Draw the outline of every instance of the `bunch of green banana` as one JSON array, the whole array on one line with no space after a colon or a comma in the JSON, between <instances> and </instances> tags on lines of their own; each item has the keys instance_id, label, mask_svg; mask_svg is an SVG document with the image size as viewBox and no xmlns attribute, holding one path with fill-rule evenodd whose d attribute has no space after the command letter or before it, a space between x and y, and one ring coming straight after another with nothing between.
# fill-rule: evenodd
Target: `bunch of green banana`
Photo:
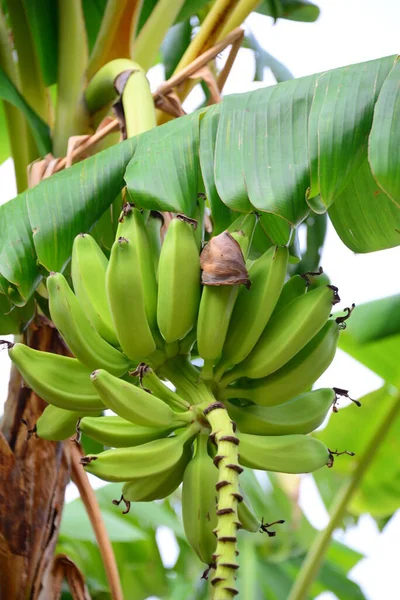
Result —
<instances>
[{"instance_id":1,"label":"bunch of green banana","mask_svg":"<svg viewBox=\"0 0 400 600\"><path fill-rule=\"evenodd\" d=\"M219 399L243 398L260 405L267 406L273 406L285 402L309 389L328 367L331 363L335 355L339 337L339 326L334 320L328 320L319 333L298 353L282 367L267 377L256 379L239 379L236 383L221 390L219 394Z\"/></svg>"},{"instance_id":2,"label":"bunch of green banana","mask_svg":"<svg viewBox=\"0 0 400 600\"><path fill-rule=\"evenodd\" d=\"M182 518L188 541L201 560L216 569L212 582L215 600L230 599L236 594L237 532L241 527L253 532L266 530L240 492L239 481L243 467L286 473L307 473L333 463L332 453L318 440L308 435L322 423L335 400L335 388L310 390L333 360L341 330L352 309L344 317L330 318L331 308L338 300L337 289L329 284L310 289L306 276L295 275L285 282L289 256L286 246L271 247L254 261L248 259L258 218L254 213L239 216L225 232L210 238L202 250L204 200L197 215L202 225L195 231L196 221L181 214L165 220L162 242L160 216L125 204L108 261L93 237L85 233L77 236L73 244L71 270L74 293L63 275L53 272L47 279L50 315L74 358L34 350L23 344L8 344L10 357L21 373L25 383L50 404L39 418L33 431L43 439L63 440L80 431L107 447L103 452L81 459L85 470L107 481L122 482L122 498L126 503L166 498L182 483ZM116 414L101 416L106 407ZM195 357L203 360L205 364L191 362Z\"/></svg>"},{"instance_id":3,"label":"bunch of green banana","mask_svg":"<svg viewBox=\"0 0 400 600\"><path fill-rule=\"evenodd\" d=\"M267 376L281 368L306 346L323 327L328 319L333 305L337 300L337 290L331 286L324 286L297 297L286 305L267 325L258 341L246 359L225 375L222 379L222 383L229 383L243 377L258 379Z\"/></svg>"},{"instance_id":4,"label":"bunch of green banana","mask_svg":"<svg viewBox=\"0 0 400 600\"><path fill-rule=\"evenodd\" d=\"M95 475L101 479L112 482L124 482L142 477L156 476L175 466L180 460L185 451L187 444L191 444L200 427L195 423L175 436L158 439L136 446L115 448L96 454L89 455L82 458L81 462L85 467L86 471Z\"/></svg>"},{"instance_id":5,"label":"bunch of green banana","mask_svg":"<svg viewBox=\"0 0 400 600\"><path fill-rule=\"evenodd\" d=\"M64 276L60 273L51 273L47 280L47 287L49 298L49 309L52 320L71 351L80 362L90 369L103 368L116 375L120 376L127 372L132 363L126 356L103 339L90 322L79 301L70 288Z\"/></svg>"}]
</instances>

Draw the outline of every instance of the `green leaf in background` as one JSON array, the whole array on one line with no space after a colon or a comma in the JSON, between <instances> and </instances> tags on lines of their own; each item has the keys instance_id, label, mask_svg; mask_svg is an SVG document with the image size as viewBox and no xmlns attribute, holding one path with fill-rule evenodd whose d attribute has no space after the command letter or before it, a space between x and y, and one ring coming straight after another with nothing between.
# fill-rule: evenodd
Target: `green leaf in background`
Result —
<instances>
[{"instance_id":1,"label":"green leaf in background","mask_svg":"<svg viewBox=\"0 0 400 600\"><path fill-rule=\"evenodd\" d=\"M200 183L199 179L200 171L198 155L199 135L199 112L192 114L146 132L136 138L137 142L136 150L126 169L125 178L131 200L139 207L164 211L182 212L190 217L194 217L197 203L197 195L200 190Z\"/></svg>"},{"instance_id":2,"label":"green leaf in background","mask_svg":"<svg viewBox=\"0 0 400 600\"><path fill-rule=\"evenodd\" d=\"M316 21L320 13L318 6L306 0L263 0L257 8L256 12L272 17L275 19L282 18L297 21L308 22L312 22Z\"/></svg>"},{"instance_id":3,"label":"green leaf in background","mask_svg":"<svg viewBox=\"0 0 400 600\"><path fill-rule=\"evenodd\" d=\"M399 169L400 157L400 146L397 139L400 134L400 88L399 84L400 70L399 58L382 86L375 108L372 128L369 143L369 159L374 176L379 185L398 206L400 205L400 173Z\"/></svg>"},{"instance_id":4,"label":"green leaf in background","mask_svg":"<svg viewBox=\"0 0 400 600\"><path fill-rule=\"evenodd\" d=\"M253 50L255 61L255 72L254 81L263 81L264 77L264 69L269 68L278 83L284 81L294 78L289 69L265 50L260 44L255 36L254 36L250 30L245 37L243 46Z\"/></svg>"},{"instance_id":5,"label":"green leaf in background","mask_svg":"<svg viewBox=\"0 0 400 600\"><path fill-rule=\"evenodd\" d=\"M310 206L317 212L324 211L332 204L340 192L345 187L351 176L361 164L372 122L374 103L382 85L393 65L393 57L363 63L362 67L354 65L326 72L318 77L314 94L309 123L311 170ZM319 194L317 205L312 199Z\"/></svg>"},{"instance_id":6,"label":"green leaf in background","mask_svg":"<svg viewBox=\"0 0 400 600\"><path fill-rule=\"evenodd\" d=\"M24 307L20 308L12 304L8 296L0 290L0 335L20 334L23 330L24 331L32 319L35 313L35 305L33 297L30 299Z\"/></svg>"},{"instance_id":7,"label":"green leaf in background","mask_svg":"<svg viewBox=\"0 0 400 600\"><path fill-rule=\"evenodd\" d=\"M328 212L333 225L344 244L354 252L363 253L372 252L397 246L400 244L400 209L392 201L379 187L373 177L370 169L365 150L365 156L360 168L355 172L347 186L338 196Z\"/></svg>"},{"instance_id":8,"label":"green leaf in background","mask_svg":"<svg viewBox=\"0 0 400 600\"><path fill-rule=\"evenodd\" d=\"M23 2L31 31L44 82L47 87L57 82L58 60L58 10L57 3L52 0L23 0Z\"/></svg>"},{"instance_id":9,"label":"green leaf in background","mask_svg":"<svg viewBox=\"0 0 400 600\"><path fill-rule=\"evenodd\" d=\"M34 111L25 100L2 69L0 67L0 99L8 102L20 110L21 110L26 118L39 152L43 156L50 152L51 152L52 144L50 136L50 131L48 126Z\"/></svg>"},{"instance_id":10,"label":"green leaf in background","mask_svg":"<svg viewBox=\"0 0 400 600\"><path fill-rule=\"evenodd\" d=\"M350 476L354 469L354 463L363 453L379 424L386 416L391 405L400 401L398 396L395 395L385 386L359 399L362 405L360 409L352 405L340 409L338 413L332 415L326 428L314 434L330 448L336 449L340 441L340 449L346 449L355 452L355 458L344 457L336 459L333 467L338 474ZM368 512L373 516L382 517L390 515L400 507L400 419L396 419L384 440L381 444L348 507L349 511L357 515Z\"/></svg>"},{"instance_id":11,"label":"green leaf in background","mask_svg":"<svg viewBox=\"0 0 400 600\"><path fill-rule=\"evenodd\" d=\"M81 500L77 499L69 503L64 507L60 533L61 536L67 536L77 540L96 542L96 539L90 521ZM145 533L141 531L130 522L126 520L125 521L102 506L102 514L109 538L113 542L124 542L141 540L146 537Z\"/></svg>"},{"instance_id":12,"label":"green leaf in background","mask_svg":"<svg viewBox=\"0 0 400 600\"><path fill-rule=\"evenodd\" d=\"M400 383L400 295L385 298L360 305L355 308L349 321L346 330L342 332L339 342L339 347L351 356L369 368L386 381L397 387Z\"/></svg>"}]
</instances>

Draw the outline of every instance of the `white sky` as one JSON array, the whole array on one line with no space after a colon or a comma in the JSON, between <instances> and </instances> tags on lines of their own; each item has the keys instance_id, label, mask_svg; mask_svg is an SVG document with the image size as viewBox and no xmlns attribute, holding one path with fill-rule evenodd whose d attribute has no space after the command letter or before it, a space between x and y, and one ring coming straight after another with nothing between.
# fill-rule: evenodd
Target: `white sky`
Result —
<instances>
[{"instance_id":1,"label":"white sky","mask_svg":"<svg viewBox=\"0 0 400 600\"><path fill-rule=\"evenodd\" d=\"M398 53L399 45L400 0L315 0L321 8L321 18L313 25L280 20L275 26L270 18L253 15L246 22L264 48L288 67L296 77ZM400 292L396 276L400 259L400 248L367 255L355 255L343 245L330 227L321 265L338 287L345 307L352 302L359 303ZM365 515L359 525L342 537L351 546L365 553L367 557L352 571L352 577L361 585L368 600L398 600L398 553L400 533L400 511L380 536L372 519ZM358 397L378 387L381 382L378 377L339 351L334 363L321 379L321 385L344 387L351 390L352 397ZM251 82L254 70L249 51L242 51L225 88L226 93L247 91L261 85ZM306 476L303 481L301 503L315 527L323 527L327 521L327 514L314 490L312 478ZM0 205L15 195L11 160L0 166ZM0 356L0 407L6 395L9 364L7 355L4 351ZM160 72L156 67L152 75L153 86L159 80ZM273 78L267 72L263 86L273 84ZM323 594L320 599L334 598L332 594ZM173 553L172 541L168 553ZM75 495L71 489L70 498Z\"/></svg>"}]
</instances>

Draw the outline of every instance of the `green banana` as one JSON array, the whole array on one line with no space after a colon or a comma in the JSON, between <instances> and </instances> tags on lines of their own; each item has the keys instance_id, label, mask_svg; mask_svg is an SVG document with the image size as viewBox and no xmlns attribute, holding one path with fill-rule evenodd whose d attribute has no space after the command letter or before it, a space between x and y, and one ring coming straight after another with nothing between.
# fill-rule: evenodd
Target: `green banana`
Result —
<instances>
[{"instance_id":1,"label":"green banana","mask_svg":"<svg viewBox=\"0 0 400 600\"><path fill-rule=\"evenodd\" d=\"M268 324L253 350L245 361L226 374L221 381L222 385L229 383L241 377L262 378L278 370L296 355L322 328L328 319L332 306L337 300L337 289L326 285L296 298L277 314Z\"/></svg>"},{"instance_id":2,"label":"green banana","mask_svg":"<svg viewBox=\"0 0 400 600\"><path fill-rule=\"evenodd\" d=\"M122 494L125 501L132 502L146 502L166 498L175 491L182 482L185 470L192 456L192 446L188 444L184 449L181 457L173 467L156 476L152 475L135 479L125 483L122 489Z\"/></svg>"},{"instance_id":3,"label":"green banana","mask_svg":"<svg viewBox=\"0 0 400 600\"><path fill-rule=\"evenodd\" d=\"M234 398L245 398L256 404L264 406L273 406L281 404L306 391L318 379L331 363L335 355L339 337L339 326L334 320L329 320L312 340L286 364L272 374L262 379L248 379L239 380L237 385L227 387L219 392L218 399L223 400Z\"/></svg>"},{"instance_id":4,"label":"green banana","mask_svg":"<svg viewBox=\"0 0 400 600\"><path fill-rule=\"evenodd\" d=\"M247 289L243 287L239 292L233 311L223 349L222 358L217 370L223 371L243 361L252 350L267 324L280 295L286 274L288 258L288 249L284 247L272 247L256 260L252 264L249 270L249 275L251 279L251 288Z\"/></svg>"},{"instance_id":5,"label":"green banana","mask_svg":"<svg viewBox=\"0 0 400 600\"><path fill-rule=\"evenodd\" d=\"M52 441L62 441L73 435L76 431L77 424L82 414L81 412L75 412L59 408L55 406L48 405L38 419L35 426L35 431L39 438Z\"/></svg>"},{"instance_id":6,"label":"green banana","mask_svg":"<svg viewBox=\"0 0 400 600\"><path fill-rule=\"evenodd\" d=\"M47 280L47 287L49 295L49 309L52 320L71 351L81 363L90 369L103 368L118 376L122 375L127 372L131 364L127 357L103 339L91 324L79 302L61 273L51 273Z\"/></svg>"},{"instance_id":7,"label":"green banana","mask_svg":"<svg viewBox=\"0 0 400 600\"><path fill-rule=\"evenodd\" d=\"M158 273L158 285L157 320L159 329L167 344L181 339L194 327L199 307L200 297L200 264L199 255L193 232L193 223L182 215L178 215L169 225L161 250Z\"/></svg>"},{"instance_id":8,"label":"green banana","mask_svg":"<svg viewBox=\"0 0 400 600\"><path fill-rule=\"evenodd\" d=\"M229 414L241 432L262 436L265 435L269 436L293 434L306 434L316 429L324 420L330 408L334 403L336 395L332 388L323 388L302 394L285 403L270 407L254 405L243 407L239 407L227 401L227 406Z\"/></svg>"},{"instance_id":9,"label":"green banana","mask_svg":"<svg viewBox=\"0 0 400 600\"><path fill-rule=\"evenodd\" d=\"M156 350L156 346L146 313L147 298L136 244L125 238L121 237L113 244L106 276L106 286L108 299L114 325L120 344L125 354L132 360L143 360Z\"/></svg>"},{"instance_id":10,"label":"green banana","mask_svg":"<svg viewBox=\"0 0 400 600\"><path fill-rule=\"evenodd\" d=\"M86 315L93 326L100 335L108 342L114 345L118 345L118 339L114 330L110 311L106 294L105 282L108 260L92 236L88 234L79 234L74 240L72 252L71 271L72 280L75 293Z\"/></svg>"},{"instance_id":11,"label":"green banana","mask_svg":"<svg viewBox=\"0 0 400 600\"><path fill-rule=\"evenodd\" d=\"M134 447L110 449L98 454L91 454L80 459L86 471L104 480L112 482L124 482L137 479L139 477L156 476L173 467L180 460L185 449L185 445L198 433L199 427L195 424L187 428L181 434L171 437L154 440L139 446Z\"/></svg>"},{"instance_id":12,"label":"green banana","mask_svg":"<svg viewBox=\"0 0 400 600\"><path fill-rule=\"evenodd\" d=\"M194 458L188 464L183 476L182 499L182 517L186 537L191 546L201 560L209 566L213 561L213 555L216 549L217 541L214 530L217 526L217 497L216 486L218 479L218 471L207 451L208 439L208 433L201 433L197 439L197 446Z\"/></svg>"},{"instance_id":13,"label":"green banana","mask_svg":"<svg viewBox=\"0 0 400 600\"><path fill-rule=\"evenodd\" d=\"M101 369L93 372L91 378L94 387L106 406L125 419L136 425L147 427L168 427L173 426L177 428L184 426L193 421L193 416L191 412L179 413L174 411L165 403L160 399L152 394L121 379L115 377L106 371Z\"/></svg>"},{"instance_id":14,"label":"green banana","mask_svg":"<svg viewBox=\"0 0 400 600\"><path fill-rule=\"evenodd\" d=\"M277 302L271 318L275 317L275 316L293 300L298 297L306 293L307 289L307 282L306 278L299 275L294 275L284 284L282 288L281 293Z\"/></svg>"},{"instance_id":15,"label":"green banana","mask_svg":"<svg viewBox=\"0 0 400 600\"><path fill-rule=\"evenodd\" d=\"M39 351L17 342L9 347L9 356L18 369L27 385L39 396L48 403L62 409L79 412L86 411L91 411L95 412L103 410L105 406L90 381L90 371L76 359L55 354Z\"/></svg>"},{"instance_id":16,"label":"green banana","mask_svg":"<svg viewBox=\"0 0 400 600\"><path fill-rule=\"evenodd\" d=\"M157 211L151 211L146 222L146 227L148 234L148 239L151 256L152 256L155 273L157 274L158 268L159 258L161 250L161 230L164 220L164 219L161 213Z\"/></svg>"},{"instance_id":17,"label":"green banana","mask_svg":"<svg viewBox=\"0 0 400 600\"><path fill-rule=\"evenodd\" d=\"M261 520L257 518L257 517L248 503L249 502L245 499L238 504L238 516L242 529L250 532L255 533L260 531L261 524Z\"/></svg>"},{"instance_id":18,"label":"green banana","mask_svg":"<svg viewBox=\"0 0 400 600\"><path fill-rule=\"evenodd\" d=\"M144 444L153 440L167 437L174 429L173 426L160 428L150 427L146 427L135 425L123 418L118 416L111 416L95 417L86 416L81 419L79 429L84 433L96 441L106 446L115 447L132 447Z\"/></svg>"},{"instance_id":19,"label":"green banana","mask_svg":"<svg viewBox=\"0 0 400 600\"><path fill-rule=\"evenodd\" d=\"M312 472L329 463L330 453L323 443L316 439L307 435L296 434L276 436L262 436L240 433L240 452L239 461L243 466L261 470L295 474Z\"/></svg>"},{"instance_id":20,"label":"green banana","mask_svg":"<svg viewBox=\"0 0 400 600\"><path fill-rule=\"evenodd\" d=\"M149 235L146 227L144 215L137 209L128 204L125 204L120 220L117 231L116 238L125 238L133 245L135 252L135 263L131 268L138 271L133 277L137 285L136 276L140 273L145 302L144 306L148 324L153 333L157 331L157 283L153 257L149 240Z\"/></svg>"},{"instance_id":21,"label":"green banana","mask_svg":"<svg viewBox=\"0 0 400 600\"><path fill-rule=\"evenodd\" d=\"M249 284L248 274L244 262L247 255L256 224L256 218L254 214L249 214L236 220L229 229L218 236L212 238L201 254L200 259L203 271L202 278L204 285L200 302L197 329L197 345L199 354L205 361L203 376L209 378L212 374L212 368L221 355L230 320L239 290L240 283Z\"/></svg>"}]
</instances>

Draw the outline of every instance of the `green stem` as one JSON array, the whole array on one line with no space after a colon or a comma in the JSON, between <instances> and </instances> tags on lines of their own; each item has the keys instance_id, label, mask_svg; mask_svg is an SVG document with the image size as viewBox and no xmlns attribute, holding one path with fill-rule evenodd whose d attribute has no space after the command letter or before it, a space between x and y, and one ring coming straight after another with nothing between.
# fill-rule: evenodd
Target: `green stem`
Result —
<instances>
[{"instance_id":1,"label":"green stem","mask_svg":"<svg viewBox=\"0 0 400 600\"><path fill-rule=\"evenodd\" d=\"M8 136L15 169L17 188L19 193L23 191L27 188L27 166L29 163L29 158L27 142L27 127L26 122L20 110L16 108L7 102L3 102L4 109L6 120ZM12 50L9 39L7 27L2 10L0 8L0 66L16 87L20 90L20 84L19 75L12 54Z\"/></svg>"},{"instance_id":2,"label":"green stem","mask_svg":"<svg viewBox=\"0 0 400 600\"><path fill-rule=\"evenodd\" d=\"M179 396L176 392L174 392L163 383L152 369L150 369L144 371L142 378L142 384L145 388L149 388L154 394L163 400L173 408L186 411L190 408L190 404Z\"/></svg>"},{"instance_id":3,"label":"green stem","mask_svg":"<svg viewBox=\"0 0 400 600\"><path fill-rule=\"evenodd\" d=\"M176 388L177 394L192 404L212 403L216 399L205 384L200 378L199 372L185 356L179 356L168 361L162 365L158 371L160 375L171 381Z\"/></svg>"},{"instance_id":4,"label":"green stem","mask_svg":"<svg viewBox=\"0 0 400 600\"><path fill-rule=\"evenodd\" d=\"M226 387L233 382L240 378L245 376L245 374L240 372L239 366L235 367L224 375L223 375L218 384L221 388L225 388ZM218 382L217 375L219 376L219 372L218 369L216 375L216 379Z\"/></svg>"},{"instance_id":5,"label":"green stem","mask_svg":"<svg viewBox=\"0 0 400 600\"><path fill-rule=\"evenodd\" d=\"M172 3L171 0L159 0L153 9L151 13L136 39L131 46L131 58L141 64L146 72L155 62L162 42L169 29L173 24L183 5L186 0L176 0Z\"/></svg>"},{"instance_id":6,"label":"green stem","mask_svg":"<svg viewBox=\"0 0 400 600\"><path fill-rule=\"evenodd\" d=\"M215 575L211 582L214 587L213 600L226 600L233 599L237 593L236 582L236 573L238 568L237 555L237 531L240 525L237 510L238 502L241 498L239 490L239 475L242 469L239 465L239 440L235 435L234 426L224 405L218 402L214 402L204 409L204 415L211 427L213 437L217 446L217 454L214 461L219 471L218 482L216 487L218 495L217 518L217 526L215 531L217 538L217 545L214 557L215 561Z\"/></svg>"},{"instance_id":7,"label":"green stem","mask_svg":"<svg viewBox=\"0 0 400 600\"><path fill-rule=\"evenodd\" d=\"M332 503L333 509L329 523L326 529L317 535L303 563L294 585L289 596L288 600L305 600L309 590L318 573L330 543L331 537L334 531L340 524L346 511L349 502L356 491L362 479L385 438L396 417L400 410L400 395L397 395L393 404L371 438L363 454L360 458L350 479L338 492Z\"/></svg>"},{"instance_id":8,"label":"green stem","mask_svg":"<svg viewBox=\"0 0 400 600\"><path fill-rule=\"evenodd\" d=\"M64 156L67 150L68 140L71 136L87 133L88 125L86 110L83 100L83 92L85 84L85 75L88 58L88 52L85 23L81 4L81 0L58 0L59 44L57 103L54 131L54 156Z\"/></svg>"}]
</instances>

